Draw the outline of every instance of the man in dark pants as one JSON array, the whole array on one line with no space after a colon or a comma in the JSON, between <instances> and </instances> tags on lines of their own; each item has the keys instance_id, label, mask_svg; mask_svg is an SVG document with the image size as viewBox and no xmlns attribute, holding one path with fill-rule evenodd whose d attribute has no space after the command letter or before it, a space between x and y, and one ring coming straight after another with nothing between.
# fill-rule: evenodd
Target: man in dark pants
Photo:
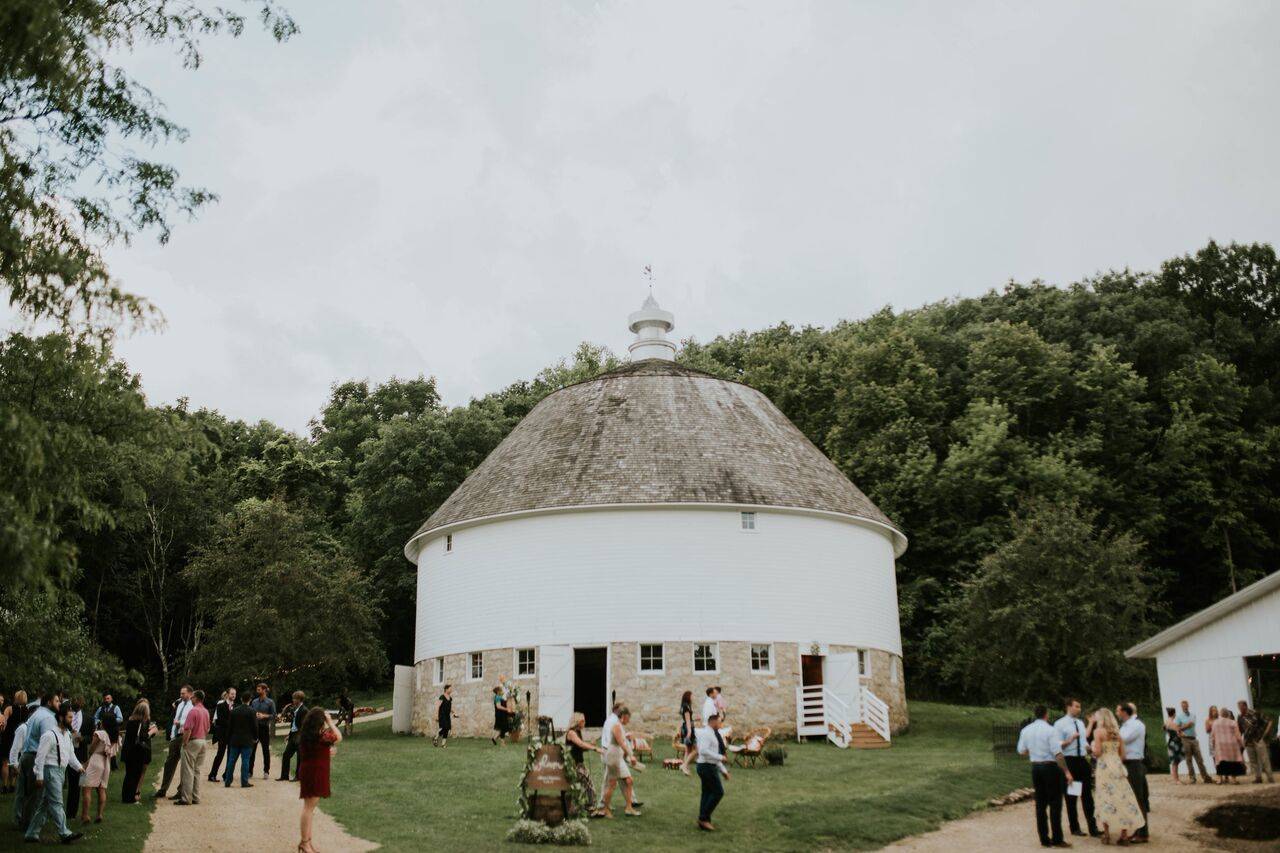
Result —
<instances>
[{"instance_id":1,"label":"man in dark pants","mask_svg":"<svg viewBox=\"0 0 1280 853\"><path fill-rule=\"evenodd\" d=\"M1067 810L1071 834L1075 836L1084 836L1077 813L1077 801L1081 799L1089 835L1096 837L1102 836L1095 822L1092 788L1092 772L1089 761L1088 729L1080 719L1081 703L1076 698L1068 698L1064 704L1065 715L1054 723L1054 728L1060 739L1065 762L1075 781L1081 784L1081 793L1078 797L1068 792L1066 796Z\"/></svg>"},{"instance_id":2,"label":"man in dark pants","mask_svg":"<svg viewBox=\"0 0 1280 853\"><path fill-rule=\"evenodd\" d=\"M695 730L697 749L696 769L701 782L700 810L697 824L699 828L705 831L716 831L710 817L723 798L724 792L722 778L729 779L729 771L724 767L725 745L719 730L723 722L719 714L708 718L706 726Z\"/></svg>"},{"instance_id":3,"label":"man in dark pants","mask_svg":"<svg viewBox=\"0 0 1280 853\"><path fill-rule=\"evenodd\" d=\"M1116 707L1116 715L1121 724L1120 733L1124 757L1124 764L1130 783L1144 819L1144 825L1134 833L1131 843L1147 843L1149 839L1149 825L1146 821L1150 809L1149 802L1149 792L1144 761L1146 736L1145 725L1138 719L1135 706L1131 703L1124 703Z\"/></svg>"},{"instance_id":4,"label":"man in dark pants","mask_svg":"<svg viewBox=\"0 0 1280 853\"><path fill-rule=\"evenodd\" d=\"M169 787L180 765L182 756L183 726L192 706L193 689L188 685L183 685L180 689L180 696L173 709L173 718L168 730L168 750L163 771L161 786L154 795L154 799L163 799L167 796ZM171 798L176 800L179 794L175 793Z\"/></svg>"},{"instance_id":5,"label":"man in dark pants","mask_svg":"<svg viewBox=\"0 0 1280 853\"><path fill-rule=\"evenodd\" d=\"M240 762L240 778L242 787L252 787L250 764L257 740L257 722L255 713L249 705L249 696L247 692L241 697L242 704L237 705L231 712L227 738L228 745L226 766L223 776L224 786L230 787L237 762Z\"/></svg>"},{"instance_id":6,"label":"man in dark pants","mask_svg":"<svg viewBox=\"0 0 1280 853\"><path fill-rule=\"evenodd\" d=\"M233 687L229 687L222 698L215 706L212 725L212 737L217 746L217 751L207 780L213 782L217 779L220 767L227 750L230 720L230 715L236 704L237 690Z\"/></svg>"},{"instance_id":7,"label":"man in dark pants","mask_svg":"<svg viewBox=\"0 0 1280 853\"><path fill-rule=\"evenodd\" d=\"M1047 706L1039 705L1034 708L1034 720L1021 730L1017 747L1018 754L1029 756L1032 769L1032 780L1035 793L1036 826L1041 845L1045 847L1072 847L1064 840L1062 831L1063 779L1069 784L1074 780L1062 754L1062 744L1053 726L1047 722Z\"/></svg>"},{"instance_id":8,"label":"man in dark pants","mask_svg":"<svg viewBox=\"0 0 1280 853\"><path fill-rule=\"evenodd\" d=\"M83 700L78 697L71 701L76 713L73 719L72 738L75 745L74 754L82 767L86 765L88 760L87 750L95 729L96 714L90 714L85 710ZM69 763L65 771L67 790L65 801L65 813L68 820L75 818L78 814L80 802L80 780L82 773Z\"/></svg>"},{"instance_id":9,"label":"man in dark pants","mask_svg":"<svg viewBox=\"0 0 1280 853\"><path fill-rule=\"evenodd\" d=\"M278 779L280 781L289 781L292 761L297 752L300 735L300 728L307 709L304 704L305 694L301 691L296 691L292 694L291 713L291 722L286 747L281 760L282 767ZM291 781L297 781L296 774Z\"/></svg>"},{"instance_id":10,"label":"man in dark pants","mask_svg":"<svg viewBox=\"0 0 1280 853\"><path fill-rule=\"evenodd\" d=\"M276 707L274 702L269 696L269 687L264 683L259 683L256 687L257 697L250 702L250 706L255 713L258 727L257 731L258 743L262 749L264 779L270 778L270 744L276 713ZM250 772L253 772L255 755L250 757Z\"/></svg>"}]
</instances>

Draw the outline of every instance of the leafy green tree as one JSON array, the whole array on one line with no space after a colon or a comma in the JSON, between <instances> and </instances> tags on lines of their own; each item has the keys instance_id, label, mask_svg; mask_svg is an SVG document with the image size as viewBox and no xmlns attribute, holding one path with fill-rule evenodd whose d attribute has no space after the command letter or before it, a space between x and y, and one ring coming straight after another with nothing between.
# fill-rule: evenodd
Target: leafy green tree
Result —
<instances>
[{"instance_id":1,"label":"leafy green tree","mask_svg":"<svg viewBox=\"0 0 1280 853\"><path fill-rule=\"evenodd\" d=\"M1012 519L1010 538L983 559L975 575L961 582L946 610L947 619L936 640L948 648L950 674L963 684L967 698L1024 701L1074 695L1108 700L1145 695L1151 686L1150 669L1124 659L1123 650L1150 633L1153 602L1159 591L1152 587L1141 559L1142 543L1131 534L1097 528L1097 514L1074 503L1032 502Z\"/></svg>"},{"instance_id":2,"label":"leafy green tree","mask_svg":"<svg viewBox=\"0 0 1280 853\"><path fill-rule=\"evenodd\" d=\"M191 649L190 671L211 683L237 683L261 678L313 690L372 680L386 673L386 657L376 635L379 615L369 581L342 547L316 524L278 499L249 499L236 506L220 523L210 542L187 567L192 593L200 598L209 621L200 643Z\"/></svg>"},{"instance_id":3,"label":"leafy green tree","mask_svg":"<svg viewBox=\"0 0 1280 853\"><path fill-rule=\"evenodd\" d=\"M167 241L174 215L190 215L215 197L207 190L183 186L175 167L149 158L137 148L186 139L187 132L167 116L159 100L112 59L142 43L173 46L185 67L194 68L200 64L200 38L219 32L242 33L245 17L227 9L196 0L66 0L8 0L0 6L0 216L0 286L8 290L10 304L31 319L102 321L102 315L142 319L150 313L147 301L120 289L110 278L101 254L106 245L128 242L140 230L155 229ZM270 0L256 0L260 19L278 41L297 31L293 21Z\"/></svg>"},{"instance_id":4,"label":"leafy green tree","mask_svg":"<svg viewBox=\"0 0 1280 853\"><path fill-rule=\"evenodd\" d=\"M72 695L93 696L105 690L120 695L134 695L140 687L141 675L126 669L116 657L103 651L94 641L84 626L82 601L73 594L62 590L31 590L0 583L0 648L4 649L4 679L10 689L25 689L30 694L61 688Z\"/></svg>"}]
</instances>

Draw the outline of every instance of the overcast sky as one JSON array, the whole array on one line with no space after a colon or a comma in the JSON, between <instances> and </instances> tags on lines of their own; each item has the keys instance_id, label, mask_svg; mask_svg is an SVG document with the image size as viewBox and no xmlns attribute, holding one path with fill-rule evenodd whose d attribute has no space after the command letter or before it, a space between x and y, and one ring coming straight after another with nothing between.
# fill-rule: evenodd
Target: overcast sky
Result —
<instances>
[{"instance_id":1,"label":"overcast sky","mask_svg":"<svg viewBox=\"0 0 1280 853\"><path fill-rule=\"evenodd\" d=\"M528 376L588 339L626 353L625 316L645 298L642 267L653 264L657 299L676 315L676 336L710 337L782 322L820 325L998 287L1010 278L1063 284L1108 268L1146 269L1208 241L1280 241L1280 50L1280 3L1030 3L686 2L286 2L303 32L282 46L257 31L208 43L205 66L191 73L165 55L147 52L128 63L192 132L189 142L164 152L189 181L213 188L222 198L162 248L147 238L109 257L124 286L157 302L168 322L163 333L136 335L119 346L155 403L188 396L194 404L303 431L336 380L430 374L452 405Z\"/></svg>"}]
</instances>

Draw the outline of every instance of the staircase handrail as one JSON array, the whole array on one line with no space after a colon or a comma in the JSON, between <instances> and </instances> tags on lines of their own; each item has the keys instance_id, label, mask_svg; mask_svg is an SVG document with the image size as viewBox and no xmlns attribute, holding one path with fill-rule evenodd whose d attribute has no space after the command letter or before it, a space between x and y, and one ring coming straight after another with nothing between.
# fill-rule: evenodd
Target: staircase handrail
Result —
<instances>
[{"instance_id":1,"label":"staircase handrail","mask_svg":"<svg viewBox=\"0 0 1280 853\"><path fill-rule=\"evenodd\" d=\"M863 685L860 689L863 709L863 722L871 728L887 742L890 740L889 710L887 704L872 692L867 686Z\"/></svg>"}]
</instances>

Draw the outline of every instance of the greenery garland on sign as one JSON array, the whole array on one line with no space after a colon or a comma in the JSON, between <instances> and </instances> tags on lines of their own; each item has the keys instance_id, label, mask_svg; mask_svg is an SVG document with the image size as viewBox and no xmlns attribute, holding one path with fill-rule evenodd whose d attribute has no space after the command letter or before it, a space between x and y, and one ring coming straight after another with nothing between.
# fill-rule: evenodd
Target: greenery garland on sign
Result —
<instances>
[{"instance_id":1,"label":"greenery garland on sign","mask_svg":"<svg viewBox=\"0 0 1280 853\"><path fill-rule=\"evenodd\" d=\"M565 773L569 788L565 796L566 802L575 807L579 816L588 816L595 805L589 801L586 790L577 774L566 743L553 737L545 740L538 735L530 735L526 750L526 761L518 786L518 817L523 819L530 815L530 790L525 787L525 779L531 770L537 752L543 745L558 744L562 746L564 751Z\"/></svg>"}]
</instances>

